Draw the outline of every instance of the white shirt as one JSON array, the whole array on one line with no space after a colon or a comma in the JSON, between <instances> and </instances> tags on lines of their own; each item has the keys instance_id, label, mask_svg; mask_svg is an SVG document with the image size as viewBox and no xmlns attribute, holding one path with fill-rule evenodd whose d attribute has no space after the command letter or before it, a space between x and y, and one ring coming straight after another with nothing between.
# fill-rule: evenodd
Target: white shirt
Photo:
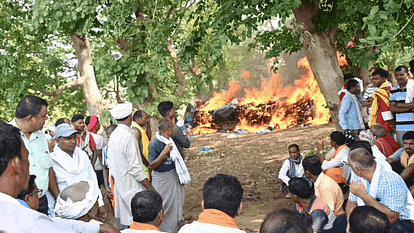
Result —
<instances>
[{"instance_id":1,"label":"white shirt","mask_svg":"<svg viewBox=\"0 0 414 233\"><path fill-rule=\"evenodd\" d=\"M195 221L194 220L191 224L187 224L182 227L178 232L179 233L247 233L244 231L236 228L228 227L221 226L207 223L203 223Z\"/></svg>"},{"instance_id":2,"label":"white shirt","mask_svg":"<svg viewBox=\"0 0 414 233\"><path fill-rule=\"evenodd\" d=\"M92 167L88 156L85 151L76 146L72 157L68 154L60 149L58 145L55 145L54 150L52 154L53 164L53 169L55 173L59 189L61 191L68 186L74 183L78 182L82 180L87 179L91 180L98 186L96 175ZM103 206L104 204L101 192L98 192L99 196L98 200L99 206ZM99 190L99 186L97 189Z\"/></svg>"},{"instance_id":3,"label":"white shirt","mask_svg":"<svg viewBox=\"0 0 414 233\"><path fill-rule=\"evenodd\" d=\"M128 229L124 229L126 230L122 230L121 233L165 233L167 232L162 232L154 230L138 230Z\"/></svg>"},{"instance_id":4,"label":"white shirt","mask_svg":"<svg viewBox=\"0 0 414 233\"><path fill-rule=\"evenodd\" d=\"M281 168L279 172L278 178L284 182L287 186L290 179L287 175L290 169L290 163L289 159L286 159ZM299 164L294 164L295 167L296 177L301 178L299 177L303 177L304 173L304 170L302 164L303 158Z\"/></svg>"},{"instance_id":5,"label":"white shirt","mask_svg":"<svg viewBox=\"0 0 414 233\"><path fill-rule=\"evenodd\" d=\"M94 139L96 144L96 150L101 150L106 146L106 142L102 136L98 134L90 133ZM100 158L98 156L94 165L95 170L103 170L104 168L104 167Z\"/></svg>"},{"instance_id":6,"label":"white shirt","mask_svg":"<svg viewBox=\"0 0 414 233\"><path fill-rule=\"evenodd\" d=\"M128 225L133 222L131 210L131 200L134 195L139 192L145 190L145 188L140 182L147 178L145 173L144 166L142 162L137 140L136 139L133 131L126 125L122 124L118 124L117 128L112 133L108 143L108 166L114 179L115 193L115 202L114 213L116 218L119 218L122 225Z\"/></svg>"},{"instance_id":7,"label":"white shirt","mask_svg":"<svg viewBox=\"0 0 414 233\"><path fill-rule=\"evenodd\" d=\"M335 158L328 161L329 160L324 160L322 164L322 168L323 170L327 170L334 167L342 167L343 165L343 161L347 161L347 160L349 153L349 149L346 145L335 157ZM336 149L333 148L331 151ZM325 158L327 158L326 156Z\"/></svg>"},{"instance_id":8,"label":"white shirt","mask_svg":"<svg viewBox=\"0 0 414 233\"><path fill-rule=\"evenodd\" d=\"M47 233L52 232L82 232L95 233L99 232L100 225L98 224L88 223L81 221L51 218L41 213L23 206L14 198L6 194L0 192L0 231L4 231L8 233L24 233L28 232L33 233L43 232Z\"/></svg>"}]
</instances>

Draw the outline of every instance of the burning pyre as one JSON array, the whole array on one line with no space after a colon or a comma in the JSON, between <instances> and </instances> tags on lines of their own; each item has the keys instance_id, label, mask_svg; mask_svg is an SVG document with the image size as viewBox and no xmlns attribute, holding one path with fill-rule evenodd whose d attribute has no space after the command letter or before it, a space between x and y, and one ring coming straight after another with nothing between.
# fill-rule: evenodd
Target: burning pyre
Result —
<instances>
[{"instance_id":1,"label":"burning pyre","mask_svg":"<svg viewBox=\"0 0 414 233\"><path fill-rule=\"evenodd\" d=\"M230 90L215 94L196 114L194 119L197 126L191 130L195 134L203 134L216 132L223 129L231 131L237 128L254 132L272 125L277 129L283 129L312 124L317 125L328 123L331 115L326 107L326 103L318 85L310 68L307 57L298 60L298 67L304 71L303 76L299 79L295 80L295 86L284 86L278 74L273 74L271 80L264 80L261 86L261 90L251 89L245 89L245 96L238 101L234 101L234 97L240 88L236 81L229 82Z\"/></svg>"}]
</instances>

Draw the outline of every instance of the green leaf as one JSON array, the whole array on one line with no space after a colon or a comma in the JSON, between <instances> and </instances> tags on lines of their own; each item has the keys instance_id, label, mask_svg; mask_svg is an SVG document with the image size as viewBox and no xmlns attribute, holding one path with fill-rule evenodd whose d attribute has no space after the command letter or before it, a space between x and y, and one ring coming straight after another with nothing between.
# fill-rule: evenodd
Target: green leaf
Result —
<instances>
[{"instance_id":1,"label":"green leaf","mask_svg":"<svg viewBox=\"0 0 414 233\"><path fill-rule=\"evenodd\" d=\"M375 36L377 31L375 26L373 25L368 25L368 30L371 35L371 36Z\"/></svg>"}]
</instances>

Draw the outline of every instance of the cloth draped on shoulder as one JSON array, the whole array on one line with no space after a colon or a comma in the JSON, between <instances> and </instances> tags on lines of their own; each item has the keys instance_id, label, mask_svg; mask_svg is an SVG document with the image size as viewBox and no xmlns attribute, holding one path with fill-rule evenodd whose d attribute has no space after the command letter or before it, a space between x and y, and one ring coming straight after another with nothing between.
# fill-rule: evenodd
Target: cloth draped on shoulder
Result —
<instances>
[{"instance_id":1,"label":"cloth draped on shoulder","mask_svg":"<svg viewBox=\"0 0 414 233\"><path fill-rule=\"evenodd\" d=\"M170 153L170 158L174 161L175 169L178 175L181 184L186 184L191 183L191 178L185 163L181 156L179 151L173 140L170 138L168 139L164 137L157 132L156 134L156 138L167 145L172 144L173 148Z\"/></svg>"},{"instance_id":2,"label":"cloth draped on shoulder","mask_svg":"<svg viewBox=\"0 0 414 233\"><path fill-rule=\"evenodd\" d=\"M135 230L149 230L160 231L159 228L151 224L145 223L134 222L129 225L130 227L130 229Z\"/></svg>"},{"instance_id":3,"label":"cloth draped on shoulder","mask_svg":"<svg viewBox=\"0 0 414 233\"><path fill-rule=\"evenodd\" d=\"M384 119L384 114L391 114L390 109L390 100L389 102L391 88L388 82L384 82L379 88L379 89L372 94L373 100L374 98L371 108L371 115L369 125L370 127L375 124L379 124L383 126L386 132L390 132L390 124L386 121L391 119Z\"/></svg>"},{"instance_id":4,"label":"cloth draped on shoulder","mask_svg":"<svg viewBox=\"0 0 414 233\"><path fill-rule=\"evenodd\" d=\"M135 122L133 120L132 125L135 127L139 130L141 134L142 146L142 153L147 160L148 162L149 148L150 142L146 132L142 127ZM146 174L148 179L151 180L150 177L149 169L144 165L145 172Z\"/></svg>"},{"instance_id":5,"label":"cloth draped on shoulder","mask_svg":"<svg viewBox=\"0 0 414 233\"><path fill-rule=\"evenodd\" d=\"M227 227L235 228L239 229L234 218L219 210L215 209L205 209L199 216L198 220L197 221L199 222L212 224Z\"/></svg>"},{"instance_id":6,"label":"cloth draped on shoulder","mask_svg":"<svg viewBox=\"0 0 414 233\"><path fill-rule=\"evenodd\" d=\"M407 152L404 151L402 155L401 156L400 162L402 166L404 166L406 169L412 162L413 164L414 158L414 156L412 156L409 158L407 157L409 157L407 153Z\"/></svg>"},{"instance_id":7,"label":"cloth draped on shoulder","mask_svg":"<svg viewBox=\"0 0 414 233\"><path fill-rule=\"evenodd\" d=\"M346 181L346 180L343 175L343 169L339 167L332 167L334 168L329 168L329 169L325 171L325 174L333 179L336 183L340 184L341 183L345 183ZM335 151L331 158L331 160L335 158L338 155L340 151L346 147L346 145L344 144L340 146Z\"/></svg>"},{"instance_id":8,"label":"cloth draped on shoulder","mask_svg":"<svg viewBox=\"0 0 414 233\"><path fill-rule=\"evenodd\" d=\"M400 147L398 143L391 135L387 134L386 135L376 140L376 144L379 150L387 157L391 156L391 155L397 151Z\"/></svg>"}]
</instances>

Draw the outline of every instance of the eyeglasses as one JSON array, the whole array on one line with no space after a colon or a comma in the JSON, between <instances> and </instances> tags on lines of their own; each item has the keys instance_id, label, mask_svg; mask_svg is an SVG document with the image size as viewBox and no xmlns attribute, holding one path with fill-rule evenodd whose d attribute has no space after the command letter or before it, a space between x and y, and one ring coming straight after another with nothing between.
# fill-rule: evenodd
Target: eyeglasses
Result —
<instances>
[{"instance_id":1,"label":"eyeglasses","mask_svg":"<svg viewBox=\"0 0 414 233\"><path fill-rule=\"evenodd\" d=\"M43 190L42 189L38 189L38 191L37 192L33 192L26 195L32 195L37 194L39 197L43 192Z\"/></svg>"}]
</instances>

